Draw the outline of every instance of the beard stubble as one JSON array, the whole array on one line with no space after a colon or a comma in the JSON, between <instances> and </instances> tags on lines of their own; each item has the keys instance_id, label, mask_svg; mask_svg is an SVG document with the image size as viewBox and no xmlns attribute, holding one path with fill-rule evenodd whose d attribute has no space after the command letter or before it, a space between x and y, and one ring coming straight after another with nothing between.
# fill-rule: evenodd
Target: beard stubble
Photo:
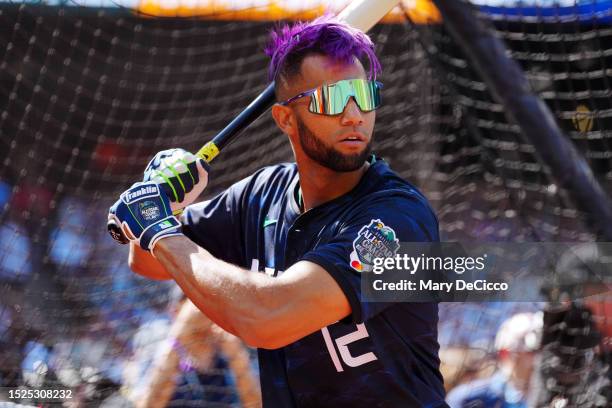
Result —
<instances>
[{"instance_id":1,"label":"beard stubble","mask_svg":"<svg viewBox=\"0 0 612 408\"><path fill-rule=\"evenodd\" d=\"M298 116L297 121L300 143L305 154L311 159L321 165L337 172L351 172L359 169L363 166L371 151L371 140L361 152L353 154L344 154L327 145L312 132Z\"/></svg>"}]
</instances>

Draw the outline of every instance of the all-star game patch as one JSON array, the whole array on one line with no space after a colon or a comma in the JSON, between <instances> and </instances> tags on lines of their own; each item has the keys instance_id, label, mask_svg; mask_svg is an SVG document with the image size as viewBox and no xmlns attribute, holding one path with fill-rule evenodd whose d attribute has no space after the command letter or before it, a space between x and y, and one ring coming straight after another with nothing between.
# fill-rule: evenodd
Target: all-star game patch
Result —
<instances>
[{"instance_id":1,"label":"all-star game patch","mask_svg":"<svg viewBox=\"0 0 612 408\"><path fill-rule=\"evenodd\" d=\"M380 219L372 219L368 225L362 227L353 243L353 250L350 255L350 266L355 270L359 272L363 272L372 270L373 263L375 258L380 258L393 257L400 246L394 230L386 226Z\"/></svg>"},{"instance_id":2,"label":"all-star game patch","mask_svg":"<svg viewBox=\"0 0 612 408\"><path fill-rule=\"evenodd\" d=\"M145 201L139 204L140 210L142 216L145 220L150 221L160 217L160 209L154 201Z\"/></svg>"}]
</instances>

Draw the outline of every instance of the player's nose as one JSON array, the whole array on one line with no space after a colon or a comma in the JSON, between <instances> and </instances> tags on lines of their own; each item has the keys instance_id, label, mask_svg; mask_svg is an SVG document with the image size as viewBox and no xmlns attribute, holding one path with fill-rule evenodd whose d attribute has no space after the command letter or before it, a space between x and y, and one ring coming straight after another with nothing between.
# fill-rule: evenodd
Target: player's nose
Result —
<instances>
[{"instance_id":1,"label":"player's nose","mask_svg":"<svg viewBox=\"0 0 612 408\"><path fill-rule=\"evenodd\" d=\"M364 121L363 114L356 103L353 97L351 97L343 112L341 116L341 124L345 126L355 126L362 125Z\"/></svg>"}]
</instances>

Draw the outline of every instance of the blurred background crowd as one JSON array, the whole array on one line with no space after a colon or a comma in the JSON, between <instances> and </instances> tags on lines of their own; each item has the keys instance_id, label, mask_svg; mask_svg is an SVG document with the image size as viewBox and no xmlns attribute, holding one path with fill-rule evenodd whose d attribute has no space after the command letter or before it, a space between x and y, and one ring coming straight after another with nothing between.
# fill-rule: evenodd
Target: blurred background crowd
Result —
<instances>
[{"instance_id":1,"label":"blurred background crowd","mask_svg":"<svg viewBox=\"0 0 612 408\"><path fill-rule=\"evenodd\" d=\"M151 281L133 274L126 265L127 248L116 245L108 236L103 221L108 208L76 197L65 196L55 204L43 186L23 184L16 186L4 179L1 184L3 210L0 229L0 387L65 388L74 390L73 406L93 406L109 399L107 406L117 406L121 386L131 399L140 392L158 349L167 336L171 322L182 299L180 291L173 283ZM238 401L231 385L234 381L223 359L219 354L205 372L200 373L185 365L178 383L178 390L173 399L181 401L208 401L230 405ZM41 228L41 220L47 220L48 224ZM9 397L0 393L0 401Z\"/></svg>"}]
</instances>

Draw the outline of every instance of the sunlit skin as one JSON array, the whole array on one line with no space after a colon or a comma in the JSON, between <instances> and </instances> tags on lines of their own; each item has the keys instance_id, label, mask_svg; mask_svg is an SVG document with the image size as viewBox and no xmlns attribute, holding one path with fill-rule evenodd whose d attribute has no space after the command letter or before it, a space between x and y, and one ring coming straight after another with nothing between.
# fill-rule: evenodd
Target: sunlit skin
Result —
<instances>
[{"instance_id":1,"label":"sunlit skin","mask_svg":"<svg viewBox=\"0 0 612 408\"><path fill-rule=\"evenodd\" d=\"M300 137L300 121L304 132L304 127L324 146L346 156L360 155L368 148L372 138L376 115L375 111L365 113L360 110L352 97L341 115L328 116L311 113L307 110L310 98L306 97L295 101L287 106L273 105L272 114L278 126L289 137L298 167L299 175L305 211L340 196L353 189L369 166L365 161L354 171L336 171L325 166L313 159L305 150ZM339 63L326 56L315 54L305 57L302 63L300 74L289 81L283 82L279 92L279 99L285 100L307 90L312 89L326 83L332 83L346 79L366 78L366 73L361 63L357 59L351 64ZM356 135L360 140L347 142L346 138Z\"/></svg>"}]
</instances>

